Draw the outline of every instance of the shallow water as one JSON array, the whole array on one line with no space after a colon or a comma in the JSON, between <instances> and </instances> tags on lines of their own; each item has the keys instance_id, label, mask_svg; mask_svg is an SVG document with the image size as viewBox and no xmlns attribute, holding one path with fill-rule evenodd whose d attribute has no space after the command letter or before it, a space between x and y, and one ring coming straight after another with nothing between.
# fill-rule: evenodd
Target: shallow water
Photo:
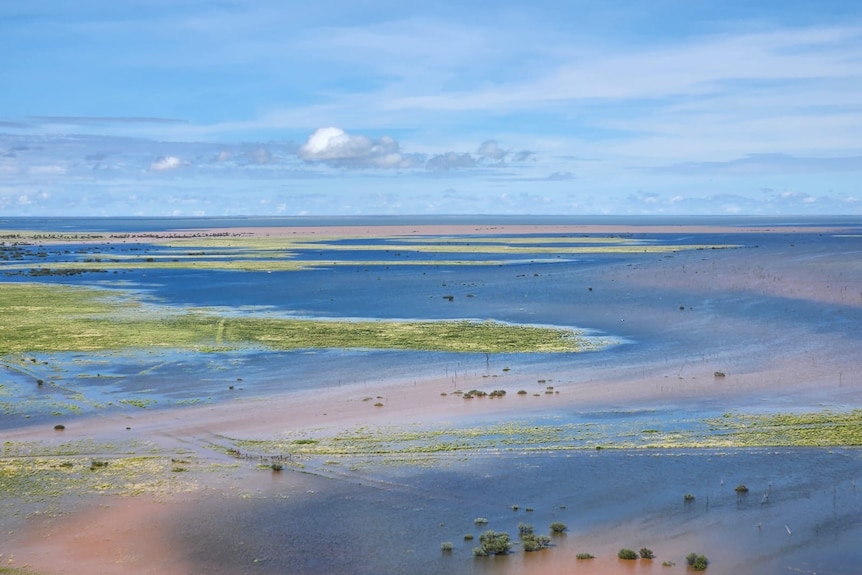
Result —
<instances>
[{"instance_id":1,"label":"shallow water","mask_svg":"<svg viewBox=\"0 0 862 575\"><path fill-rule=\"evenodd\" d=\"M535 455L513 454L445 461L433 469L371 467L369 472L346 482L310 478L307 484L266 472L244 485L254 496L199 503L181 513L170 528L195 563L214 573L232 573L251 568L268 573L519 573L533 560L571 567L575 552L589 552L598 557L593 565L615 568L617 549L649 547L656 553L655 572L682 573L686 554L693 551L710 557L709 573L783 573L790 572L854 573L862 554L856 543L862 535L862 498L857 485L862 479L862 454L857 450L785 450L576 452ZM555 547L538 553L543 558L528 557L517 545L508 557L473 558L472 549L485 529L508 532L516 541L519 523L529 523L541 534L556 520L568 525L567 534L553 539ZM733 489L743 482L751 490L741 497ZM442 553L440 543L453 542L453 552ZM697 496L692 504L682 501L686 492ZM676 568L661 568L661 561L675 561ZM475 517L488 518L488 525L475 525ZM463 540L468 533L477 537L473 542Z\"/></svg>"},{"instance_id":2,"label":"shallow water","mask_svg":"<svg viewBox=\"0 0 862 575\"><path fill-rule=\"evenodd\" d=\"M349 266L307 271L272 273L164 270L37 278L42 281L134 290L163 305L205 307L229 312L327 318L483 319L577 327L621 342L602 351L576 354L465 354L351 350L273 352L258 350L199 354L178 351L87 354L41 354L22 371L13 361L0 375L1 429L43 421L142 409L120 400L151 402L150 408L169 408L296 391L432 378L494 375L493 385L513 391L528 382L546 381L569 396L595 386L643 385L633 402L626 397L605 403L545 402L518 417L522 420L625 425L692 421L736 409L748 412L862 407L862 274L860 238L793 234L635 234L639 237L673 243L735 243L745 249L608 255L512 262L501 266ZM856 573L860 561L862 462L858 449L712 450L669 450L480 453L442 457L431 467L377 465L373 460L323 464L321 476L257 472L182 509L168 527L203 573L519 573L526 569L602 573L620 568L614 555L620 547L652 547L658 560L631 566L633 573L684 573L684 555L693 550L711 557L710 573ZM479 534L474 517L488 517L488 528L516 533L518 522L532 522L541 533L552 520L568 523L569 531L553 549L531 556L474 559L464 534ZM164 229L178 222L121 221L121 230ZM114 222L86 221L61 222L65 230L91 230ZM460 417L458 424L494 423L501 415ZM597 555L596 563L583 566L572 558L583 550ZM214 221L187 221L181 227L209 228ZM27 276L2 276L2 282L34 281ZM732 489L741 482L752 490L743 497ZM454 543L451 555L440 552L442 541ZM342 259L348 251L315 256ZM697 496L692 504L682 502L685 492ZM237 225L272 225L266 219ZM21 221L19 229L32 229L34 221ZM673 569L660 566L665 559L678 563Z\"/></svg>"}]
</instances>

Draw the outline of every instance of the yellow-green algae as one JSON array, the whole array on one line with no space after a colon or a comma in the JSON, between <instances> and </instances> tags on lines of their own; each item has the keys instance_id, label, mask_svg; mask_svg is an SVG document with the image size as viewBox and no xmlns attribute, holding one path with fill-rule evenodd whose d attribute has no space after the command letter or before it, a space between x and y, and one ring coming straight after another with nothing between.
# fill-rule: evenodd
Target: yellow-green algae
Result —
<instances>
[{"instance_id":1,"label":"yellow-green algae","mask_svg":"<svg viewBox=\"0 0 862 575\"><path fill-rule=\"evenodd\" d=\"M198 484L192 475L181 472L206 470L211 467L187 453L166 453L152 445L129 442L117 443L98 443L84 440L56 445L50 445L33 442L4 442L0 462L0 501L9 504L14 500L29 502L41 502L55 498L99 494L127 496L145 494L165 496L198 489Z\"/></svg>"},{"instance_id":2,"label":"yellow-green algae","mask_svg":"<svg viewBox=\"0 0 862 575\"><path fill-rule=\"evenodd\" d=\"M509 255L530 259L552 254L558 257L568 255L626 253L669 253L693 250L737 248L735 244L703 244L669 245L647 240L616 236L596 237L513 236L509 237L384 236L379 238L356 237L262 236L246 237L231 235L161 238L143 235L130 238L137 242L158 244L153 253L105 253L88 252L86 259L51 262L8 262L4 267L8 271L49 272L57 274L94 270L183 269L250 271L291 271L341 266L434 266L445 265L498 266L512 264L513 260L492 258L464 260L454 256L461 254ZM110 238L100 234L50 234L30 232L0 232L0 238L31 241L35 244L106 240ZM318 259L324 253L355 252L406 254L406 258L368 259ZM433 260L411 259L411 254L435 253L442 256Z\"/></svg>"},{"instance_id":3,"label":"yellow-green algae","mask_svg":"<svg viewBox=\"0 0 862 575\"><path fill-rule=\"evenodd\" d=\"M379 427L367 426L342 431L334 435L315 435L310 438L306 432L277 439L257 440L232 440L240 450L261 455L281 455L327 457L403 457L446 453L499 451L536 452L602 448L631 449L779 447L853 447L862 445L862 409L846 412L827 411L801 414L731 415L720 418L683 421L675 421L664 429L651 420L652 427L644 429L644 420L621 422L550 423L514 422L475 427L457 427L436 429L417 426L399 427Z\"/></svg>"},{"instance_id":4,"label":"yellow-green algae","mask_svg":"<svg viewBox=\"0 0 862 575\"><path fill-rule=\"evenodd\" d=\"M130 296L117 297L100 290L40 284L0 284L0 355L45 352L114 350L128 348L178 348L202 350L227 350L241 346L253 345L282 350L320 348L388 349L499 353L504 352L574 352L597 348L610 342L588 338L571 329L506 324L490 321L369 321L290 319L254 316L226 317L200 310L193 312L152 305L145 306Z\"/></svg>"}]
</instances>

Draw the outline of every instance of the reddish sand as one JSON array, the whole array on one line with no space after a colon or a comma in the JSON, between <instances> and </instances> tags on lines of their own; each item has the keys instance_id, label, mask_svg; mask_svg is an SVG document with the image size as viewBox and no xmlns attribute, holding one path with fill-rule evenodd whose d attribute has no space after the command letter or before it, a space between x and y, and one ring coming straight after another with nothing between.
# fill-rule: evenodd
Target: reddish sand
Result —
<instances>
[{"instance_id":1,"label":"reddish sand","mask_svg":"<svg viewBox=\"0 0 862 575\"><path fill-rule=\"evenodd\" d=\"M520 414L545 407L544 398L512 397L505 401L485 400L463 401L441 394L486 385L478 375L413 382L384 382L225 403L127 415L101 416L77 420L61 435L43 426L3 432L4 441L40 441L47 444L80 439L109 440L117 437L153 441L167 448L197 446L201 454L214 457L204 444L220 434L231 437L270 438L292 429L321 433L372 422L381 425L429 421L445 421L479 413ZM95 498L94 503L59 519L33 518L26 522L0 523L5 529L2 562L29 566L40 573L108 573L182 575L200 572L195 565L184 564L181 553L159 528L183 502L193 502L200 494L177 494L168 502L147 497L124 499ZM669 402L708 394L713 397L758 391L766 395L781 389L784 393L842 391L834 373L846 368L848 373L856 367L853 358L822 356L821 364L833 363L826 374L807 358L781 358L756 373L736 373L719 388L714 385L711 366L687 366L684 385L676 385L667 375L680 366L671 366L664 372L614 375L611 371L607 380L578 385L552 398L557 408L606 404L624 399L629 404L659 399ZM697 232L707 229L700 226L500 226L425 226L258 228L202 231L193 233L222 233L263 236L271 235L364 236L465 234ZM795 267L789 264L775 272L785 274L782 282L752 274L692 276L706 290L726 290L743 284L787 296L858 305L857 270L845 278L838 275L812 283ZM685 572L681 565L670 571L658 561L628 563L607 559L578 563L578 573L616 574ZM516 564L518 573L564 573L574 560L572 553L560 552L535 554ZM671 285L679 277L645 269L637 281L653 285ZM535 385L535 378L525 375L506 378L506 386ZM709 228L709 232L755 232L764 228ZM216 480L204 475L199 480L213 482L216 493L221 487ZM380 408L363 399L371 396L385 404ZM803 388L790 388L787 382L805 380ZM796 228L780 228L780 233L797 233Z\"/></svg>"}]
</instances>

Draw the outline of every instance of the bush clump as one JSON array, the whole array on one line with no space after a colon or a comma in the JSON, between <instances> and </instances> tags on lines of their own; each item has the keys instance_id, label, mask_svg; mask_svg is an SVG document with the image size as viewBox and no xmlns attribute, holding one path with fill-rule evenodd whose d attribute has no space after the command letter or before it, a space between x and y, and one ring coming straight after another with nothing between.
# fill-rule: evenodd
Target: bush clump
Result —
<instances>
[{"instance_id":1,"label":"bush clump","mask_svg":"<svg viewBox=\"0 0 862 575\"><path fill-rule=\"evenodd\" d=\"M706 569L708 565L709 561L706 556L695 553L689 553L686 557L687 564L695 571L702 571Z\"/></svg>"},{"instance_id":2,"label":"bush clump","mask_svg":"<svg viewBox=\"0 0 862 575\"><path fill-rule=\"evenodd\" d=\"M642 559L653 559L655 556L652 550L649 549L644 547L640 549L639 554Z\"/></svg>"},{"instance_id":3,"label":"bush clump","mask_svg":"<svg viewBox=\"0 0 862 575\"><path fill-rule=\"evenodd\" d=\"M508 533L500 532L490 530L480 534L479 540L481 545L473 550L474 556L481 557L492 555L499 555L506 554L510 551L512 544Z\"/></svg>"},{"instance_id":4,"label":"bush clump","mask_svg":"<svg viewBox=\"0 0 862 575\"><path fill-rule=\"evenodd\" d=\"M521 542L523 547L526 552L531 552L536 551L550 547L551 543L550 537L545 535L537 535L533 533L522 535Z\"/></svg>"},{"instance_id":5,"label":"bush clump","mask_svg":"<svg viewBox=\"0 0 862 575\"><path fill-rule=\"evenodd\" d=\"M576 559L582 560L593 559L596 557L590 553L586 552L581 552L583 553L579 553L576 555Z\"/></svg>"},{"instance_id":6,"label":"bush clump","mask_svg":"<svg viewBox=\"0 0 862 575\"><path fill-rule=\"evenodd\" d=\"M746 493L750 490L749 489L746 485L742 484L740 484L736 486L734 490L738 493Z\"/></svg>"},{"instance_id":7,"label":"bush clump","mask_svg":"<svg viewBox=\"0 0 862 575\"><path fill-rule=\"evenodd\" d=\"M634 550L625 548L621 548L618 553L618 558L626 560L635 560L638 558L638 554Z\"/></svg>"},{"instance_id":8,"label":"bush clump","mask_svg":"<svg viewBox=\"0 0 862 575\"><path fill-rule=\"evenodd\" d=\"M566 524L565 524L561 522L554 522L550 524L550 528L553 533L563 533L567 528Z\"/></svg>"}]
</instances>

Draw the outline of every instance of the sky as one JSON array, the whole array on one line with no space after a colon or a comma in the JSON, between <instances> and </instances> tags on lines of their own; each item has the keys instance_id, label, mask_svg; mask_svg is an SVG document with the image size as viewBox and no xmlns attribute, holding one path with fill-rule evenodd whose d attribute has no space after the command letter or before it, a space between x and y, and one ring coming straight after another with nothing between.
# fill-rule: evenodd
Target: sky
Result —
<instances>
[{"instance_id":1,"label":"sky","mask_svg":"<svg viewBox=\"0 0 862 575\"><path fill-rule=\"evenodd\" d=\"M0 216L145 216L489 214L526 215L862 215L862 4L856 0L785 1L758 0L553 0L513 1L263 0L30 0L0 3Z\"/></svg>"}]
</instances>

